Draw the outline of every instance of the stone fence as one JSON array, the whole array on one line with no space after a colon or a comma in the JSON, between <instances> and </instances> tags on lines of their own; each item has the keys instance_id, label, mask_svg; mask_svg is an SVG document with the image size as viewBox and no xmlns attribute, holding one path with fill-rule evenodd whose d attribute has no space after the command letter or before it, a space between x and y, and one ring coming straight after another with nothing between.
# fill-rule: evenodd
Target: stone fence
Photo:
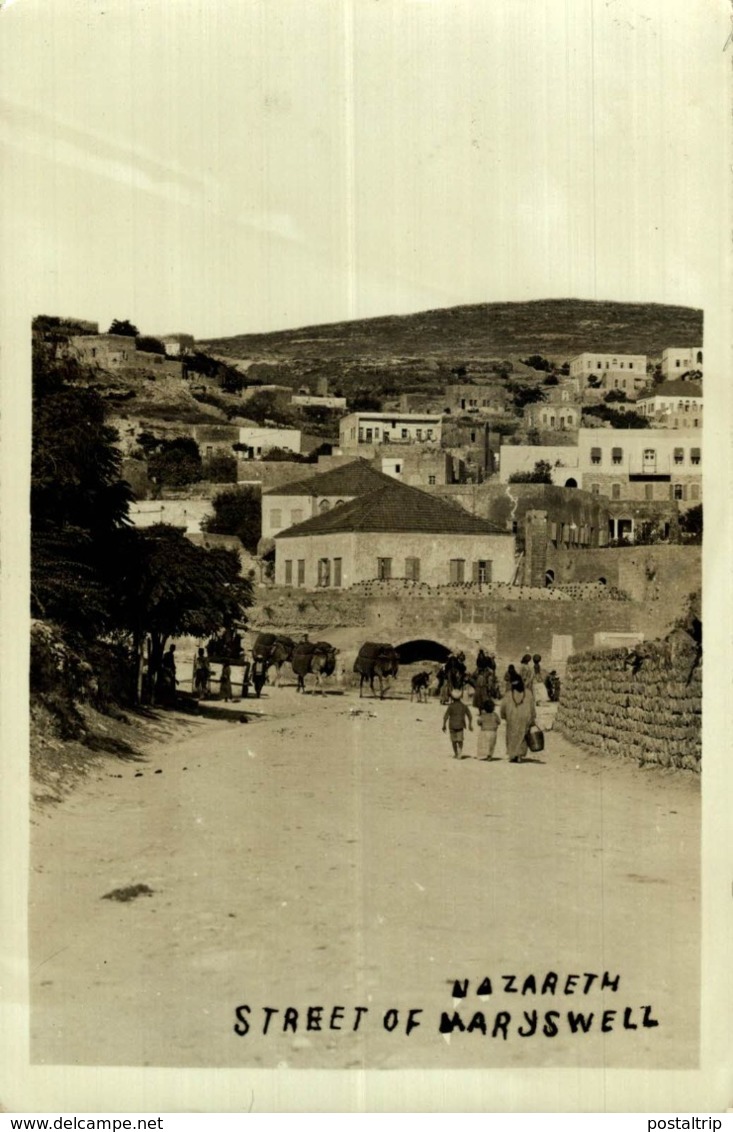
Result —
<instances>
[{"instance_id":1,"label":"stone fence","mask_svg":"<svg viewBox=\"0 0 733 1132\"><path fill-rule=\"evenodd\" d=\"M640 765L650 764L701 771L701 749L702 668L696 646L686 634L678 632L665 641L644 643L632 651L621 649L587 652L571 656L568 660L555 727L566 735L568 739L593 751L615 754L636 759Z\"/></svg>"}]
</instances>

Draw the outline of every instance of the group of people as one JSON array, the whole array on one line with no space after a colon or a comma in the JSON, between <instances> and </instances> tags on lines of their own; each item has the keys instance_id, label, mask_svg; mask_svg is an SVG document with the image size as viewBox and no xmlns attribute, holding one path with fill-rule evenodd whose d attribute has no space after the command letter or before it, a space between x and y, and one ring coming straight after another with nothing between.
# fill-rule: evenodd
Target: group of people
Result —
<instances>
[{"instance_id":1,"label":"group of people","mask_svg":"<svg viewBox=\"0 0 733 1132\"><path fill-rule=\"evenodd\" d=\"M521 659L519 670L511 663L504 676L504 690L501 696L496 671L495 655L479 649L473 683L473 707L478 711L477 726L479 730L476 754L476 759L490 762L494 753L500 721L505 720L507 758L511 763L525 761L528 751L527 734L536 722L536 704L546 702L550 697L548 681L556 673L546 674L542 668L540 655L525 654ZM463 699L463 687L454 687L449 691L450 699L443 718L443 731L449 733L454 758L463 758L464 733L467 725L469 731L473 731L473 719L470 709Z\"/></svg>"}]
</instances>

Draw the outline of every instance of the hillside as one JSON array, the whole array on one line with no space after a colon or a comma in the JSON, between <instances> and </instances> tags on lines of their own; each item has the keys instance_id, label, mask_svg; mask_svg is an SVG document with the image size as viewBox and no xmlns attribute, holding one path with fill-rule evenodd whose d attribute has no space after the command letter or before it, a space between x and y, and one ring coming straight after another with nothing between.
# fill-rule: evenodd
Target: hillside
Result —
<instances>
[{"instance_id":1,"label":"hillside","mask_svg":"<svg viewBox=\"0 0 733 1132\"><path fill-rule=\"evenodd\" d=\"M474 359L523 357L537 352L560 363L585 350L659 355L665 346L693 344L702 341L703 312L697 309L678 306L563 299L526 302L478 304L266 333L242 335L206 341L200 345L208 351L231 357L277 363L313 360L325 363L348 359L374 363L396 359L415 359L450 364Z\"/></svg>"}]
</instances>

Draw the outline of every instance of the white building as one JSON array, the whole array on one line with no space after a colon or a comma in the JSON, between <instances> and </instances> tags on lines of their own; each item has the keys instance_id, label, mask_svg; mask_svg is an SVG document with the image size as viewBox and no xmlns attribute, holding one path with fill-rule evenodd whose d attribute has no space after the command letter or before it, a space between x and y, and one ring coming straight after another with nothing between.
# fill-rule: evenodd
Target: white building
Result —
<instances>
[{"instance_id":1,"label":"white building","mask_svg":"<svg viewBox=\"0 0 733 1132\"><path fill-rule=\"evenodd\" d=\"M239 426L239 443L246 446L249 451L249 458L260 459L272 448L281 448L300 455L301 449L301 431L296 429L250 426Z\"/></svg>"},{"instance_id":2,"label":"white building","mask_svg":"<svg viewBox=\"0 0 733 1132\"><path fill-rule=\"evenodd\" d=\"M327 395L311 395L299 394L292 397L291 404L295 406L299 406L320 407L333 410L340 410L345 409L347 405L346 397Z\"/></svg>"},{"instance_id":3,"label":"white building","mask_svg":"<svg viewBox=\"0 0 733 1132\"><path fill-rule=\"evenodd\" d=\"M699 382L678 379L671 381L665 381L638 399L636 407L639 414L654 420L658 427L676 428L701 428L703 405L702 389Z\"/></svg>"},{"instance_id":4,"label":"white building","mask_svg":"<svg viewBox=\"0 0 733 1132\"><path fill-rule=\"evenodd\" d=\"M339 422L339 445L344 450L353 450L362 445L371 446L386 444L400 444L425 443L440 447L442 432L442 419L440 415L412 413L355 412L348 415Z\"/></svg>"},{"instance_id":5,"label":"white building","mask_svg":"<svg viewBox=\"0 0 733 1132\"><path fill-rule=\"evenodd\" d=\"M647 355L616 354L588 352L583 352L570 361L570 377L583 380L583 384L587 384L590 380L599 381L606 370L616 371L637 376L641 375L646 381Z\"/></svg>"},{"instance_id":6,"label":"white building","mask_svg":"<svg viewBox=\"0 0 733 1132\"><path fill-rule=\"evenodd\" d=\"M675 501L682 510L700 503L702 488L702 454L699 429L673 430L665 428L633 429L582 429L578 430L578 445L573 447L517 445L501 447L500 480L508 484L512 474L532 472L538 460L550 463L552 482L561 486L575 487L616 500Z\"/></svg>"},{"instance_id":7,"label":"white building","mask_svg":"<svg viewBox=\"0 0 733 1132\"><path fill-rule=\"evenodd\" d=\"M677 347L667 347L662 354L661 369L664 379L674 379L689 371L703 371L703 350L701 346Z\"/></svg>"}]
</instances>

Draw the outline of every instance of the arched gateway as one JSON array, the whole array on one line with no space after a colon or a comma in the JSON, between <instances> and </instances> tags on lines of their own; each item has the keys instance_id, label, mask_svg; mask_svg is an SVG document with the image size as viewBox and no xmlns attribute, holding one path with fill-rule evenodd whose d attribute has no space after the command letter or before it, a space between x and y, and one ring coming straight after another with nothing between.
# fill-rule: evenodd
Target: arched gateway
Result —
<instances>
[{"instance_id":1,"label":"arched gateway","mask_svg":"<svg viewBox=\"0 0 733 1132\"><path fill-rule=\"evenodd\" d=\"M401 665L407 665L423 661L432 661L443 663L448 657L451 651L449 647L435 640L422 638L407 641L396 646L396 651Z\"/></svg>"}]
</instances>

